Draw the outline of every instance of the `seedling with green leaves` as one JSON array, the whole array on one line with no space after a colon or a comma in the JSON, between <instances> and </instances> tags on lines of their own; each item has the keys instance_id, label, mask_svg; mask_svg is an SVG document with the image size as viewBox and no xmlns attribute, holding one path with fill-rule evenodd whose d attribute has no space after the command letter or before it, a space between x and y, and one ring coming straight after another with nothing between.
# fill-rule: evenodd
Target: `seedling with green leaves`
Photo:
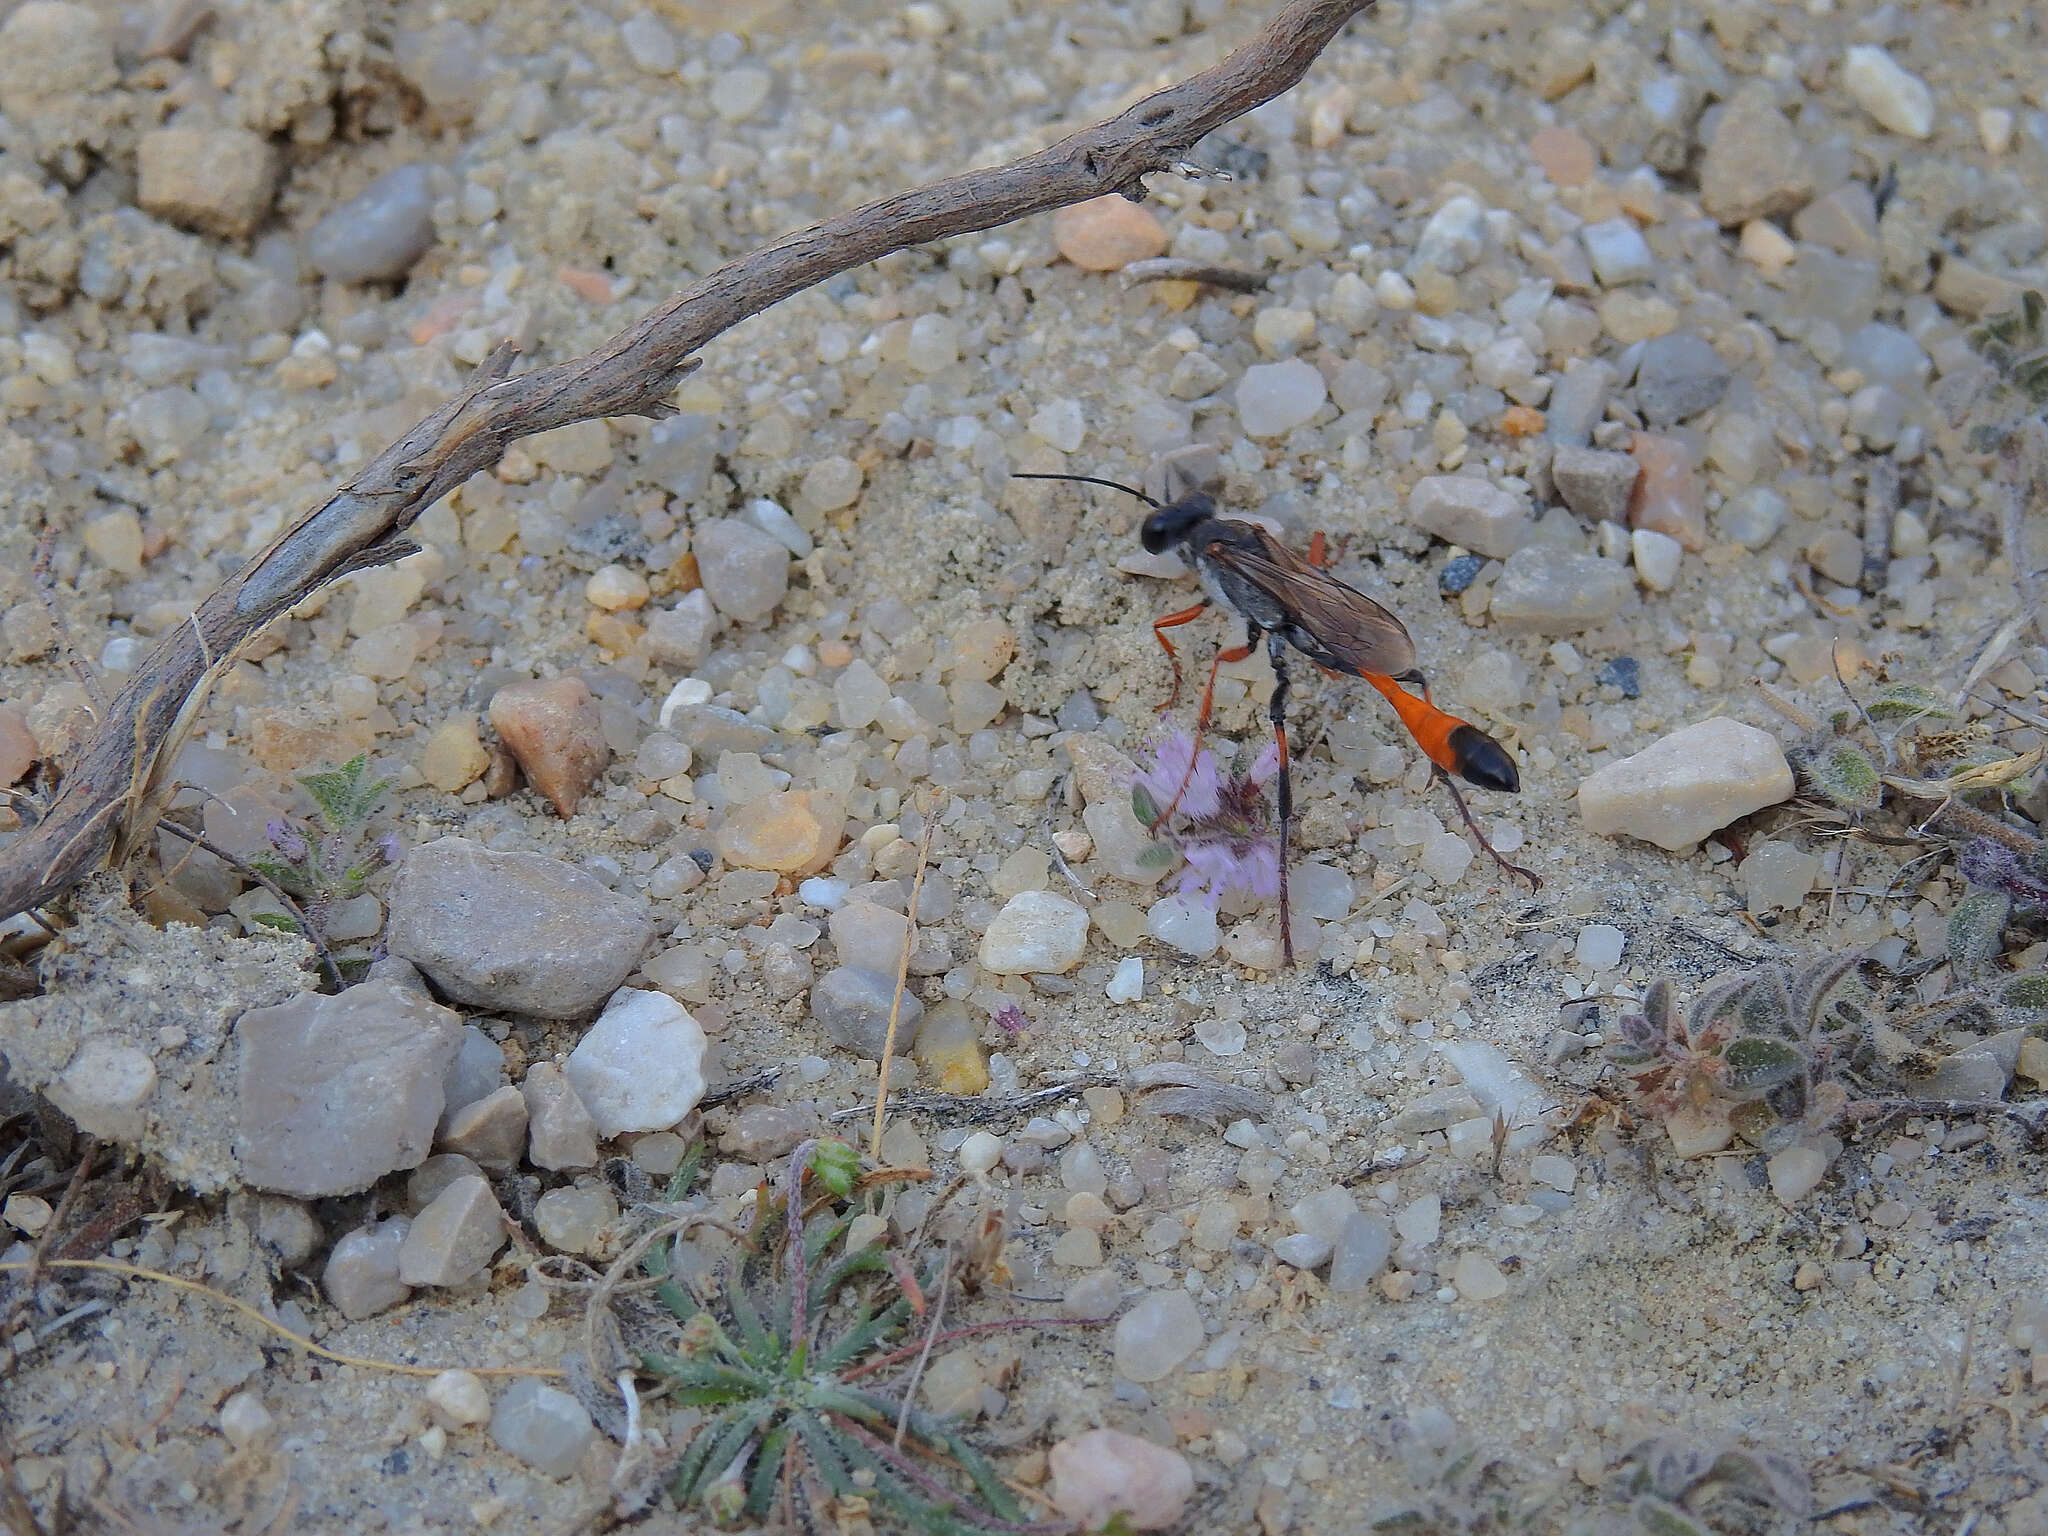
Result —
<instances>
[{"instance_id":1,"label":"seedling with green leaves","mask_svg":"<svg viewBox=\"0 0 2048 1536\"><path fill-rule=\"evenodd\" d=\"M337 769L303 775L299 780L316 807L308 824L284 817L274 818L265 828L273 853L252 858L249 865L294 900L304 920L287 913L257 913L255 921L282 931L306 934L326 952L326 922L335 904L361 894L373 874L397 861L400 852L395 834L370 839L367 826L391 783L371 776L367 754L360 754ZM333 963L345 973L365 969L375 955L364 949L332 954Z\"/></svg>"},{"instance_id":2,"label":"seedling with green leaves","mask_svg":"<svg viewBox=\"0 0 2048 1536\"><path fill-rule=\"evenodd\" d=\"M668 1382L670 1401L709 1410L669 1483L679 1507L723 1525L764 1520L783 1530L833 1529L879 1510L926 1536L965 1536L1069 1529L1029 1523L1017 1497L960 1429L909 1404L912 1382L898 1392L878 1385L879 1372L910 1365L936 1344L994 1330L1036 1326L1060 1320L1005 1320L930 1333L932 1302L957 1258L948 1249L927 1257L918 1271L879 1241L834 1258L856 1214L842 1203L855 1186L857 1156L846 1143L819 1140L796 1148L778 1191L762 1189L753 1226L700 1295L673 1262L673 1241L652 1248L643 1265L660 1282L654 1292L682 1327L674 1350L642 1352L643 1368ZM805 1179L826 1192L806 1212ZM926 1336L903 1339L918 1321L927 1321Z\"/></svg>"}]
</instances>

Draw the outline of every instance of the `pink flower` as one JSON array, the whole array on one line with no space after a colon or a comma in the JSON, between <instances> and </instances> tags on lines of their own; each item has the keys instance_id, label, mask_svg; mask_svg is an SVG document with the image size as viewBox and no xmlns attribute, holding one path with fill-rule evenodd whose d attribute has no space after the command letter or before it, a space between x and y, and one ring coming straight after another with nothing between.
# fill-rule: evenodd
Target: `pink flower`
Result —
<instances>
[{"instance_id":1,"label":"pink flower","mask_svg":"<svg viewBox=\"0 0 2048 1536\"><path fill-rule=\"evenodd\" d=\"M1244 774L1223 775L1210 751L1197 749L1191 736L1175 731L1153 748L1153 762L1133 776L1133 811L1165 845L1177 849L1187 861L1177 888L1187 894L1203 893L1214 908L1227 890L1243 890L1265 901L1276 898L1279 890L1281 850L1263 786L1279 772L1278 744L1269 744ZM1171 817L1161 815L1171 805Z\"/></svg>"}]
</instances>

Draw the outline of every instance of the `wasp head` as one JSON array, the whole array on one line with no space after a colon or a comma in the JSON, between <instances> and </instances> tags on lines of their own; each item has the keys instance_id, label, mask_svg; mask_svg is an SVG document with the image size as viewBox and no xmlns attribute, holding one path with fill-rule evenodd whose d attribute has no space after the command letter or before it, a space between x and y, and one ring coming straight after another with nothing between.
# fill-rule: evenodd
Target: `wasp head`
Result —
<instances>
[{"instance_id":1,"label":"wasp head","mask_svg":"<svg viewBox=\"0 0 2048 1536\"><path fill-rule=\"evenodd\" d=\"M1144 520L1140 535L1143 546L1149 553L1160 554L1182 542L1194 527L1214 516L1214 502L1205 494L1196 492L1157 509Z\"/></svg>"}]
</instances>

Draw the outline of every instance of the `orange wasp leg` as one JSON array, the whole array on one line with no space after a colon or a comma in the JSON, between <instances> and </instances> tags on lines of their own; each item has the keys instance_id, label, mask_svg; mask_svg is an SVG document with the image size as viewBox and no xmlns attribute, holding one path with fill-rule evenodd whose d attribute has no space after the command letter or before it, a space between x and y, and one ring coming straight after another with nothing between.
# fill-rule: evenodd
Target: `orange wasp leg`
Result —
<instances>
[{"instance_id":1,"label":"orange wasp leg","mask_svg":"<svg viewBox=\"0 0 2048 1536\"><path fill-rule=\"evenodd\" d=\"M1168 628L1184 625L1201 616L1207 609L1209 603L1206 599L1187 608L1157 619L1152 625L1156 639L1170 660L1173 680L1168 700L1160 708L1161 713L1171 709L1177 701L1182 681L1182 669L1176 650L1163 632Z\"/></svg>"},{"instance_id":2,"label":"orange wasp leg","mask_svg":"<svg viewBox=\"0 0 2048 1536\"><path fill-rule=\"evenodd\" d=\"M1212 715L1214 689L1221 665L1245 660L1252 652L1257 642L1256 633L1245 645L1234 649L1219 650L1214 657L1197 716L1189 765L1175 793L1154 824L1155 831L1165 825L1179 804L1191 782L1202 739Z\"/></svg>"}]
</instances>

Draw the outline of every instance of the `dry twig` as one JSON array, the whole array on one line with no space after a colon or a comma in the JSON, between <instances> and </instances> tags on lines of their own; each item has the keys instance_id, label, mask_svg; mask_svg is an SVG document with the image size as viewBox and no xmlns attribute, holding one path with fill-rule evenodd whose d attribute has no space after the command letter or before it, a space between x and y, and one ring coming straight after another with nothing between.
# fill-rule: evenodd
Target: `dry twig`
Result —
<instances>
[{"instance_id":1,"label":"dry twig","mask_svg":"<svg viewBox=\"0 0 2048 1536\"><path fill-rule=\"evenodd\" d=\"M1142 198L1144 177L1176 167L1204 135L1293 86L1342 27L1374 0L1292 0L1263 31L1210 69L1160 91L1111 119L1010 164L966 173L864 205L807 230L789 234L714 272L585 355L512 376L513 348L502 344L481 364L468 386L371 461L360 474L285 530L162 640L110 707L47 814L0 858L0 917L41 905L64 894L110 857L123 860L145 840L167 788L170 764L214 682L249 641L286 611L341 576L396 561L415 550L405 531L423 511L476 473L493 467L514 441L559 426L610 416L673 414L671 396L704 345L742 320L831 277L903 249L970 233L1108 194Z\"/></svg>"}]
</instances>

